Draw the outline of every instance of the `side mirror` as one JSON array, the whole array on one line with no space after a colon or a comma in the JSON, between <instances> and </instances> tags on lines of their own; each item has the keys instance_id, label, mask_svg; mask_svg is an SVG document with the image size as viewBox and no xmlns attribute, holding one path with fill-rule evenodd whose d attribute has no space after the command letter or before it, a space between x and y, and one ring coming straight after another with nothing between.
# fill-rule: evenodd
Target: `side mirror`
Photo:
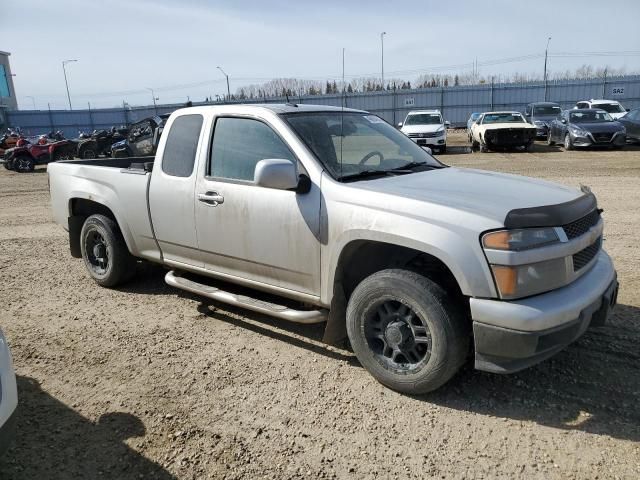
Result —
<instances>
[{"instance_id":1,"label":"side mirror","mask_svg":"<svg viewBox=\"0 0 640 480\"><path fill-rule=\"evenodd\" d=\"M263 187L284 190L294 189L298 187L299 180L296 166L290 160L282 159L263 159L258 162L255 168L254 177L254 183Z\"/></svg>"},{"instance_id":2,"label":"side mirror","mask_svg":"<svg viewBox=\"0 0 640 480\"><path fill-rule=\"evenodd\" d=\"M401 128L403 125L402 121L401 123L400 121L397 125L398 128Z\"/></svg>"},{"instance_id":3,"label":"side mirror","mask_svg":"<svg viewBox=\"0 0 640 480\"><path fill-rule=\"evenodd\" d=\"M444 123L445 127L449 128L451 126L451 122L449 121L445 121Z\"/></svg>"}]
</instances>

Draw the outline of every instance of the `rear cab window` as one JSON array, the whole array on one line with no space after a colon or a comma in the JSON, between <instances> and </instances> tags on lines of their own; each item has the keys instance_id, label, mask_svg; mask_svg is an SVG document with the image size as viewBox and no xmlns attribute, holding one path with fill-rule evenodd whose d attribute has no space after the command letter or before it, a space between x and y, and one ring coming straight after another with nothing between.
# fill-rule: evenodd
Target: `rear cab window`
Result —
<instances>
[{"instance_id":1,"label":"rear cab window","mask_svg":"<svg viewBox=\"0 0 640 480\"><path fill-rule=\"evenodd\" d=\"M165 174L178 177L190 177L193 171L198 144L203 122L203 116L199 114L188 114L177 117L172 124L167 137L162 160L162 170Z\"/></svg>"}]
</instances>

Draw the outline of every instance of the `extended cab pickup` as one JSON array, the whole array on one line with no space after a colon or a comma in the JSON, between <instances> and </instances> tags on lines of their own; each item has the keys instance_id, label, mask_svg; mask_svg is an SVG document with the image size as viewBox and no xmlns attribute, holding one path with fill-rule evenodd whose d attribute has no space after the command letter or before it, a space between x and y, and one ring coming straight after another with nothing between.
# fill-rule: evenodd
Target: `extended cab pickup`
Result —
<instances>
[{"instance_id":1,"label":"extended cab pickup","mask_svg":"<svg viewBox=\"0 0 640 480\"><path fill-rule=\"evenodd\" d=\"M380 382L401 392L418 393L434 390L452 377L473 351L476 369L502 373L517 371L549 357L582 335L589 326L603 324L616 301L618 285L613 263L602 248L603 221L593 193L535 179L445 166L381 118L366 112L325 106L291 105L236 105L184 108L171 114L155 157L67 161L48 165L54 219L68 229L72 256L82 257L90 275L99 284L110 288L131 278L138 258L167 266L166 283L219 301L300 323L326 322L325 341L335 343L348 338L359 361Z\"/></svg>"}]
</instances>

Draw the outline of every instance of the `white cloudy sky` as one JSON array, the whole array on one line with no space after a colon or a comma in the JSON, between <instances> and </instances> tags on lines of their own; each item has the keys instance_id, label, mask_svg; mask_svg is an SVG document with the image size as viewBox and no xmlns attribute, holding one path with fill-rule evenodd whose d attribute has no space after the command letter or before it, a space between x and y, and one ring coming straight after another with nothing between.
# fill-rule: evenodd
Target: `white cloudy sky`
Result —
<instances>
[{"instance_id":1,"label":"white cloudy sky","mask_svg":"<svg viewBox=\"0 0 640 480\"><path fill-rule=\"evenodd\" d=\"M416 75L392 73L423 70L436 66L446 66L543 53L547 37L551 34L550 52L584 52L640 51L640 0L525 1L497 0L412 1L372 0L319 0L311 1L257 0L225 1L200 0L21 0L16 8L3 8L0 18L0 50L9 51L18 100L22 108L32 108L30 96L35 97L37 108L66 108L66 97L61 60L75 58L80 61L67 66L73 106L113 106L125 100L132 104L151 103L146 87L156 88L161 103L203 99L226 91L225 79L215 66L220 65L230 74L232 92L243 84L260 82L275 77L325 78L341 76L341 48L346 48L346 75L378 75L380 70L380 32L385 30L385 76L402 76L410 80ZM568 58L550 57L550 71L573 69L586 62L596 66L626 67L628 71L640 71L640 55ZM481 75L542 71L543 59L535 59L480 68Z\"/></svg>"}]
</instances>

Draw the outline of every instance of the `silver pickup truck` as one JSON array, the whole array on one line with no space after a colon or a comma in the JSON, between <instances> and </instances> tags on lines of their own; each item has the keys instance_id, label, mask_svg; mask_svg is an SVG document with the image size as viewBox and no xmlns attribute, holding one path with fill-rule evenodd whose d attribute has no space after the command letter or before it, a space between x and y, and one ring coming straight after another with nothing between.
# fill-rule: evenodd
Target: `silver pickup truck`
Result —
<instances>
[{"instance_id":1,"label":"silver pickup truck","mask_svg":"<svg viewBox=\"0 0 640 480\"><path fill-rule=\"evenodd\" d=\"M51 200L56 221L68 229L71 255L82 258L90 276L101 286L113 287L132 278L138 258L168 266L167 284L226 303L300 323L326 322L325 341L333 344L348 339L359 361L377 380L394 389L412 394L430 391L446 383L472 354L477 369L500 373L515 372L549 357L582 335L589 326L604 324L617 299L618 284L611 258L602 250L603 222L594 194L531 178L446 166L382 119L364 111L317 106L288 104L284 105L236 105L184 108L170 115L155 158L65 161L48 165Z\"/></svg>"}]
</instances>

